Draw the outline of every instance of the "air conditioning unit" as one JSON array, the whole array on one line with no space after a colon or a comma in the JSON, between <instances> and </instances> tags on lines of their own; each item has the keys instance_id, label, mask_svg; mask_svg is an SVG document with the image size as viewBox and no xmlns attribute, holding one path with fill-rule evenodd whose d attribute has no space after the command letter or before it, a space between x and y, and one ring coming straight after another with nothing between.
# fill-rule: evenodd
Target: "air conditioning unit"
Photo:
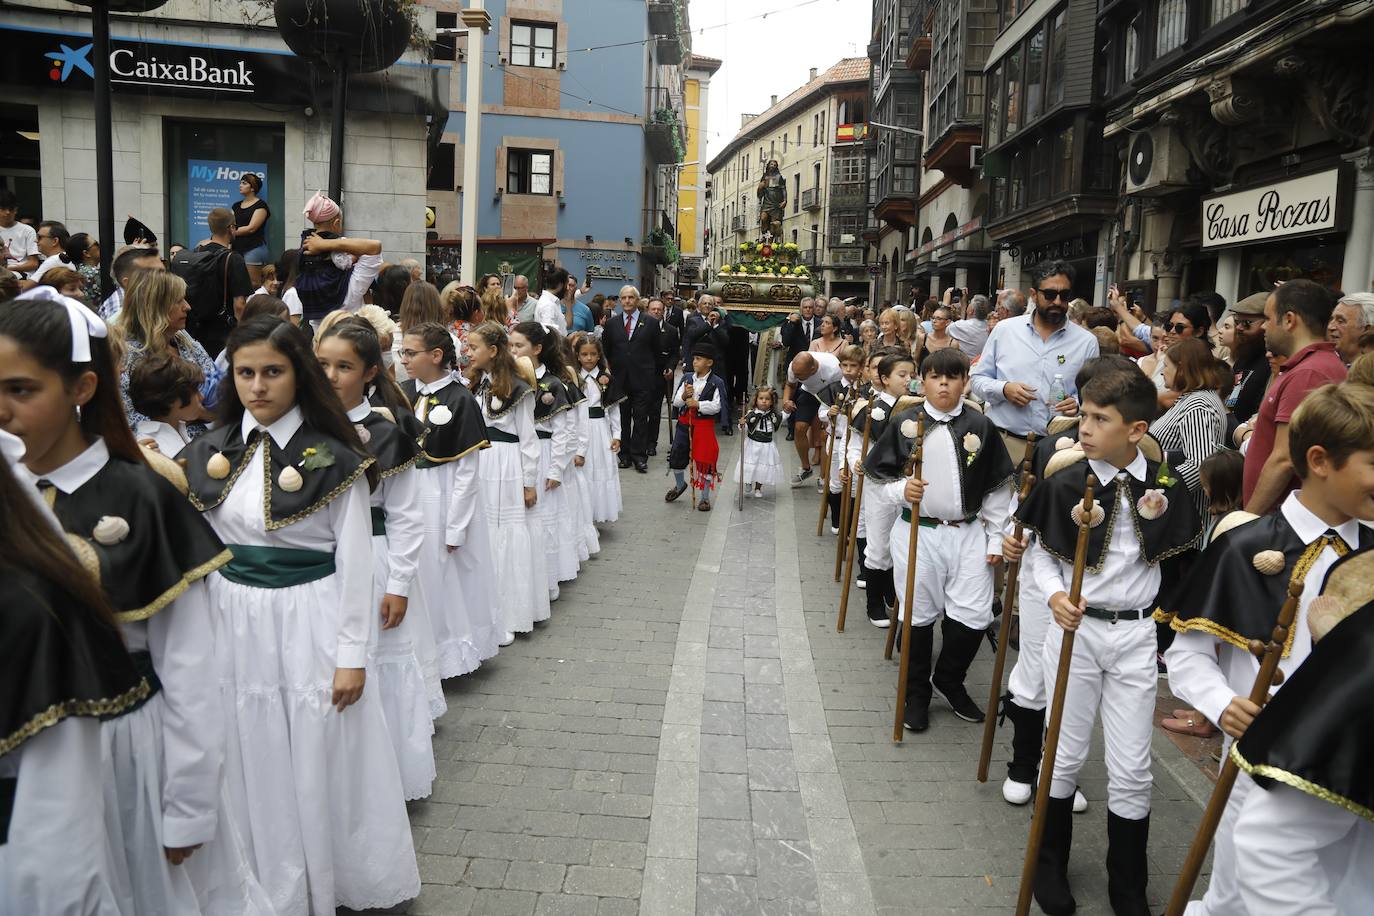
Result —
<instances>
[{"instance_id":1,"label":"air conditioning unit","mask_svg":"<svg viewBox=\"0 0 1374 916\"><path fill-rule=\"evenodd\" d=\"M1132 135L1128 146L1126 167L1127 173L1126 189L1128 194L1148 196L1163 195L1187 186L1188 155L1172 125L1157 125Z\"/></svg>"},{"instance_id":2,"label":"air conditioning unit","mask_svg":"<svg viewBox=\"0 0 1374 916\"><path fill-rule=\"evenodd\" d=\"M984 156L984 147L981 145L971 145L969 149L970 157L970 168L976 171L982 168Z\"/></svg>"}]
</instances>

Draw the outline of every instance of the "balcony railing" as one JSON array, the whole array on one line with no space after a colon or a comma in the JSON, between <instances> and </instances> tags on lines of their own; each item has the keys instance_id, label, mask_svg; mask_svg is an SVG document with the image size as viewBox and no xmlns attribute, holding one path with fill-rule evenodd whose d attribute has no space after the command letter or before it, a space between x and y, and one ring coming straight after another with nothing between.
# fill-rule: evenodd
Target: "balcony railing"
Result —
<instances>
[{"instance_id":1,"label":"balcony railing","mask_svg":"<svg viewBox=\"0 0 1374 916\"><path fill-rule=\"evenodd\" d=\"M745 230L745 217L742 215L736 215L731 218L730 225L731 232L740 232Z\"/></svg>"},{"instance_id":2,"label":"balcony railing","mask_svg":"<svg viewBox=\"0 0 1374 916\"><path fill-rule=\"evenodd\" d=\"M802 209L808 211L813 211L821 209L822 205L821 193L819 188L810 188L802 191L801 194L800 204Z\"/></svg>"},{"instance_id":3,"label":"balcony railing","mask_svg":"<svg viewBox=\"0 0 1374 916\"><path fill-rule=\"evenodd\" d=\"M655 87L649 90L646 102L645 136L651 153L660 163L674 163L683 161L685 157L685 138L682 122L682 101L665 87Z\"/></svg>"},{"instance_id":4,"label":"balcony railing","mask_svg":"<svg viewBox=\"0 0 1374 916\"><path fill-rule=\"evenodd\" d=\"M676 65L681 64L683 57L683 51L681 39L675 34L668 36L661 36L657 38L657 64Z\"/></svg>"},{"instance_id":5,"label":"balcony railing","mask_svg":"<svg viewBox=\"0 0 1374 916\"><path fill-rule=\"evenodd\" d=\"M649 28L653 35L675 35L677 31L675 7L674 0L648 0L647 7Z\"/></svg>"}]
</instances>

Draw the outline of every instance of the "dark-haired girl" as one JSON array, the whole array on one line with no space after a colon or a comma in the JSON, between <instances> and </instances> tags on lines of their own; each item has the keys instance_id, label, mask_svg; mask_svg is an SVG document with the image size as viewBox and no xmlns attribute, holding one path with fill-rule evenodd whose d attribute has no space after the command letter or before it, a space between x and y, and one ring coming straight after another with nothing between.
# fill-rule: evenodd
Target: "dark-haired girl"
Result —
<instances>
[{"instance_id":1,"label":"dark-haired girl","mask_svg":"<svg viewBox=\"0 0 1374 916\"><path fill-rule=\"evenodd\" d=\"M585 332L576 332L571 338L555 337L563 354L564 374L563 378L574 404L573 413L575 432L573 457L568 467L564 484L568 492L567 498L573 513L573 525L577 543L579 562L584 562L600 551L599 534L593 519L591 492L585 470L588 449L590 445L590 415L587 405L587 398L577 366L575 344Z\"/></svg>"},{"instance_id":2,"label":"dark-haired girl","mask_svg":"<svg viewBox=\"0 0 1374 916\"><path fill-rule=\"evenodd\" d=\"M102 587L136 667L151 687L125 714L102 725L100 738L111 881L120 913L270 912L270 907L251 871L232 814L221 804L225 727L213 672L215 653L205 577L228 562L230 553L172 484L149 467L125 420L104 323L79 303L35 292L0 308L0 365L4 366L6 396L0 423L25 443L24 464L15 468L18 478L41 493L66 532L99 571Z\"/></svg>"},{"instance_id":3,"label":"dark-haired girl","mask_svg":"<svg viewBox=\"0 0 1374 916\"><path fill-rule=\"evenodd\" d=\"M534 369L527 359L519 365L511 353L505 328L491 321L473 328L468 337L471 377L491 447L483 453L479 470L482 495L492 541L492 568L500 587L496 593L497 620L508 635L531 631L535 622L549 619L550 611L542 522L533 511L542 497L538 488L541 450L534 423Z\"/></svg>"},{"instance_id":4,"label":"dark-haired girl","mask_svg":"<svg viewBox=\"0 0 1374 916\"><path fill-rule=\"evenodd\" d=\"M620 403L625 396L613 387L600 341L587 333L577 338L576 349L582 389L587 397L581 408L587 418L588 436L583 478L590 496L593 523L615 522L618 518L623 504L616 459L620 449Z\"/></svg>"},{"instance_id":5,"label":"dark-haired girl","mask_svg":"<svg viewBox=\"0 0 1374 916\"><path fill-rule=\"evenodd\" d=\"M488 443L478 406L453 372L455 353L452 338L445 326L431 322L412 326L404 332L401 356L410 377L401 387L423 427L418 439L420 454L416 465L425 541L420 554L419 578L434 635L440 676L445 679L469 673L496 653L507 632L499 628L493 608L495 585L491 576L491 546L479 486L480 452Z\"/></svg>"},{"instance_id":6,"label":"dark-haired girl","mask_svg":"<svg viewBox=\"0 0 1374 916\"><path fill-rule=\"evenodd\" d=\"M276 317L260 316L236 326L225 346L233 384L223 387L218 426L183 450L192 503L203 512L235 556L210 581L211 615L222 660L226 706L231 709L229 767L231 794L249 828L258 873L279 913L330 913L339 905L357 909L388 906L417 895L420 885L399 772L376 691L365 690L368 643L374 611L369 482L376 478L374 463L339 404L302 331Z\"/></svg>"},{"instance_id":7,"label":"dark-haired girl","mask_svg":"<svg viewBox=\"0 0 1374 916\"><path fill-rule=\"evenodd\" d=\"M576 524L575 509L564 486L576 449L576 401L564 381L565 374L559 336L538 322L521 322L509 335L512 356L528 358L535 366L537 395L534 406L534 418L541 454L538 478L542 483L535 512L543 527L549 601L559 598L560 583L573 580L579 569L578 545L581 536Z\"/></svg>"},{"instance_id":8,"label":"dark-haired girl","mask_svg":"<svg viewBox=\"0 0 1374 916\"><path fill-rule=\"evenodd\" d=\"M33 488L21 483L11 469L26 448L22 441L0 430L0 542L7 546L0 554L0 712L0 779L12 792L0 806L7 829L0 850L0 905L6 913L118 913L109 865L110 845L105 834L103 788L107 769L101 757L101 715L119 715L147 699L151 685L136 671L100 586L72 554L56 520ZM7 424L31 388L8 360L0 371L0 424Z\"/></svg>"},{"instance_id":9,"label":"dark-haired girl","mask_svg":"<svg viewBox=\"0 0 1374 916\"><path fill-rule=\"evenodd\" d=\"M370 495L374 566L373 587L374 625L368 659L394 748L407 801L429 796L435 774L431 737L433 732L431 702L437 687L437 703L443 703L437 670L427 686L411 634L428 627L428 616L413 584L425 535L416 475L412 471L419 453L415 440L398 427L389 408L376 408L367 400L367 388L374 383L400 403L402 395L382 369L380 341L373 327L362 318L346 318L335 323L315 342L318 360L367 451L376 459L380 482Z\"/></svg>"}]
</instances>

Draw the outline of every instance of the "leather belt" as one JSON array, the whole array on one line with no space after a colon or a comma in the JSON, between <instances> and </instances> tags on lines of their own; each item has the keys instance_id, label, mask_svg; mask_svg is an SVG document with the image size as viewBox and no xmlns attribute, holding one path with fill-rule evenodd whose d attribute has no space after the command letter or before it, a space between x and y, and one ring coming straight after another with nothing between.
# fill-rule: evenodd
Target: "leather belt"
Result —
<instances>
[{"instance_id":1,"label":"leather belt","mask_svg":"<svg viewBox=\"0 0 1374 916\"><path fill-rule=\"evenodd\" d=\"M1085 616L1115 624L1119 621L1133 621L1153 617L1152 611L1142 609L1136 610L1110 611L1089 606L1084 611Z\"/></svg>"}]
</instances>

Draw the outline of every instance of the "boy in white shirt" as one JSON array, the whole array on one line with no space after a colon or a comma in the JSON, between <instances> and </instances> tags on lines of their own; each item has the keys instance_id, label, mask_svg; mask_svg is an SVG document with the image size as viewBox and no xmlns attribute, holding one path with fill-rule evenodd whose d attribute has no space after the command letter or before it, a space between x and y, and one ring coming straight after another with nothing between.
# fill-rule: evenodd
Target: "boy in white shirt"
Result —
<instances>
[{"instance_id":1,"label":"boy in white shirt","mask_svg":"<svg viewBox=\"0 0 1374 916\"><path fill-rule=\"evenodd\" d=\"M154 446L160 453L169 458L175 457L189 440L186 431L186 422L200 419L204 411L200 390L204 375L197 365L172 353L149 356L132 369L129 379L129 396L135 410L149 418L138 422L134 434L141 444Z\"/></svg>"}]
</instances>

